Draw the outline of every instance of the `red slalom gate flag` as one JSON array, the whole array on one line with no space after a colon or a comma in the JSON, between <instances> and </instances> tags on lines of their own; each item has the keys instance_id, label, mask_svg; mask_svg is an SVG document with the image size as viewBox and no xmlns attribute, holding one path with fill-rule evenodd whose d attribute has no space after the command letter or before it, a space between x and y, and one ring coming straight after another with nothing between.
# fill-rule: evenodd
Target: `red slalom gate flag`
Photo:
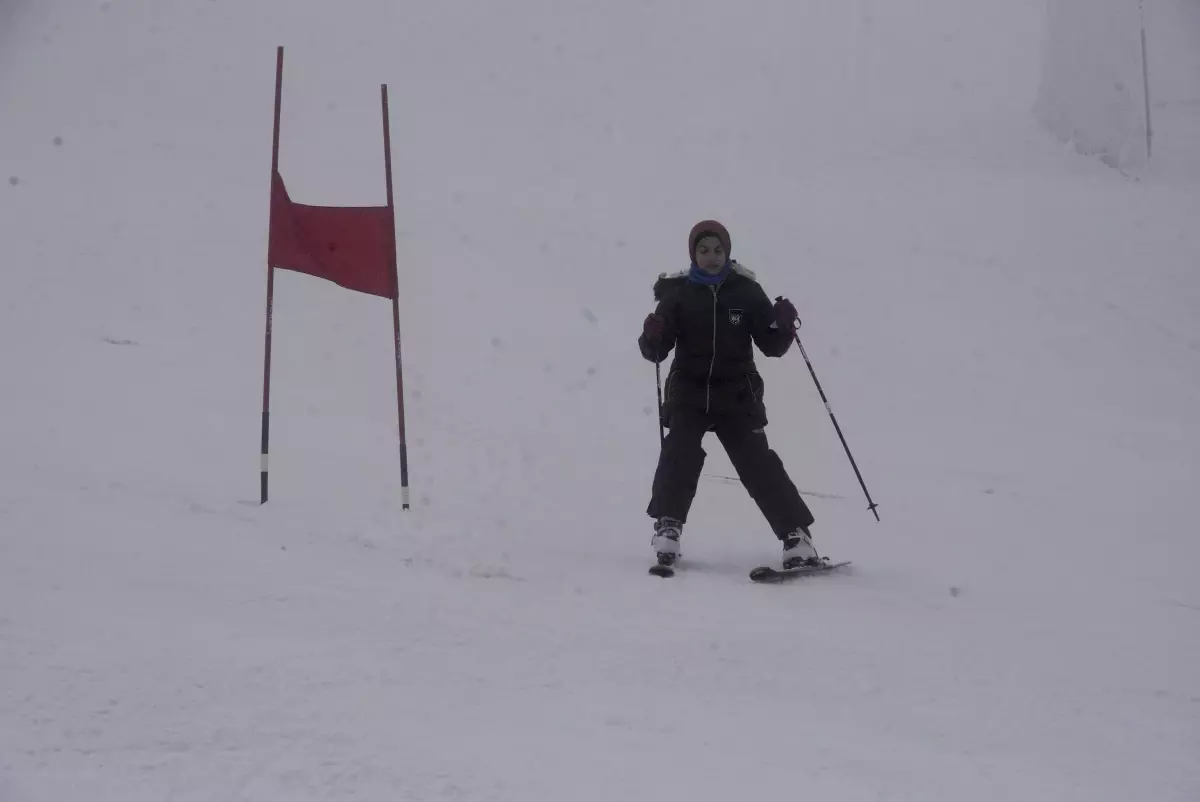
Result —
<instances>
[{"instance_id":1,"label":"red slalom gate flag","mask_svg":"<svg viewBox=\"0 0 1200 802\"><path fill-rule=\"evenodd\" d=\"M274 172L272 183L268 261L273 266L325 279L351 290L390 299L396 296L392 263L393 211L387 206L341 207L304 205L292 202L280 173Z\"/></svg>"},{"instance_id":2,"label":"red slalom gate flag","mask_svg":"<svg viewBox=\"0 0 1200 802\"><path fill-rule=\"evenodd\" d=\"M410 508L399 312L399 298L391 156L391 141L387 84L381 85L386 206L339 207L298 204L291 200L279 170L279 150L282 97L283 47L277 48L268 252L260 479L260 503L266 503L268 496L271 355L272 347L275 268L304 273L368 295L391 299L393 315L402 508Z\"/></svg>"}]
</instances>

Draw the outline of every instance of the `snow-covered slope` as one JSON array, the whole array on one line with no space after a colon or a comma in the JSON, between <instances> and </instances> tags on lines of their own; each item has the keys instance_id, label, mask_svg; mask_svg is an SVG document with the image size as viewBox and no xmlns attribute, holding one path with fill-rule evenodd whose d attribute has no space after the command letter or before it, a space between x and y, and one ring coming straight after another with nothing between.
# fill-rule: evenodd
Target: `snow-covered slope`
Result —
<instances>
[{"instance_id":1,"label":"snow-covered slope","mask_svg":"<svg viewBox=\"0 0 1200 802\"><path fill-rule=\"evenodd\" d=\"M1194 163L1161 161L1136 181L1065 151L1033 122L1045 4L1033 1L587 3L441 4L62 0L21 6L0 42L0 627L0 800L726 799L780 792L840 800L1193 800L1200 792L1200 552L1191 510L1200 455L1200 195ZM815 510L817 547L855 563L854 573L780 588L750 585L744 573L779 549L714 440L684 549L694 569L667 583L646 576L650 522L643 514L657 449L653 372L633 345L658 272L682 268L688 227L710 215L730 225L736 255L800 307L803 339L884 519L874 522L800 355L762 362L773 442ZM274 47L286 45L282 170L296 201L353 204L383 201L379 83L391 90L413 510L401 511L389 304L295 273L276 276L271 503L256 504Z\"/></svg>"}]
</instances>

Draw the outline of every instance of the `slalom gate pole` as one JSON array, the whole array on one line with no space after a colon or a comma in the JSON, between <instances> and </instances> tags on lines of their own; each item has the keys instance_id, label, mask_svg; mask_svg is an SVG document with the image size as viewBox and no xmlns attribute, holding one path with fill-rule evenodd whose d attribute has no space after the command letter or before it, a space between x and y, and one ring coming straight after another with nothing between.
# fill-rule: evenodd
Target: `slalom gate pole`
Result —
<instances>
[{"instance_id":1,"label":"slalom gate pole","mask_svg":"<svg viewBox=\"0 0 1200 802\"><path fill-rule=\"evenodd\" d=\"M391 135L388 90L387 84L381 84L381 102L383 126L385 175L387 206L391 220L389 228L393 318L394 325L393 336L395 356L399 444L401 475L401 493L402 509L410 510L410 487L405 415L399 304L398 260L395 233L395 211L393 187L391 148Z\"/></svg>"},{"instance_id":2,"label":"slalom gate pole","mask_svg":"<svg viewBox=\"0 0 1200 802\"><path fill-rule=\"evenodd\" d=\"M274 266L268 257L264 349L264 368L260 455L260 505L268 501L269 444L270 412L270 390L273 312L274 304ZM272 182L274 182L279 165L281 105L284 50L282 45L277 48L272 151ZM273 231L272 222L269 215L268 231ZM272 199L271 207L275 206Z\"/></svg>"},{"instance_id":3,"label":"slalom gate pole","mask_svg":"<svg viewBox=\"0 0 1200 802\"><path fill-rule=\"evenodd\" d=\"M1140 33L1141 55L1144 90L1144 109L1146 132L1146 155L1148 162L1152 157L1152 146L1153 132L1151 112L1150 85L1150 80L1148 63L1147 42L1145 18L1144 1L1139 0L1139 12L1141 27Z\"/></svg>"}]
</instances>

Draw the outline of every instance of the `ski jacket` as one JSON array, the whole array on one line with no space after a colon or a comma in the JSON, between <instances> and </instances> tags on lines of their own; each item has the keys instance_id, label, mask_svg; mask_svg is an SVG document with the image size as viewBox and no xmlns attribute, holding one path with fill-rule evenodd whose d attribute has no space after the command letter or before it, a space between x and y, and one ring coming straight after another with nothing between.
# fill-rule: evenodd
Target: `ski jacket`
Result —
<instances>
[{"instance_id":1,"label":"ski jacket","mask_svg":"<svg viewBox=\"0 0 1200 802\"><path fill-rule=\"evenodd\" d=\"M756 429L767 424L763 399L765 386L754 361L753 345L768 357L782 357L790 348L794 335L776 326L772 303L751 270L733 261L732 268L719 284L709 285L690 280L687 272L660 275L654 286L657 313L666 323L658 347L649 343L643 333L638 340L642 356L651 362L662 362L674 348L675 354L664 385L663 421L668 427L672 412L683 406L702 411L711 416L737 416Z\"/></svg>"}]
</instances>

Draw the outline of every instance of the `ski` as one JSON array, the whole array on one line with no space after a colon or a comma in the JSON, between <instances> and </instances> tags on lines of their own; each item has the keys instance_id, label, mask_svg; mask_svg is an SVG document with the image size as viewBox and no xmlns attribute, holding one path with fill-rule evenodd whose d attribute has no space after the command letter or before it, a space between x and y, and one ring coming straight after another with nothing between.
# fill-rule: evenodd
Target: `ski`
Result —
<instances>
[{"instance_id":1,"label":"ski","mask_svg":"<svg viewBox=\"0 0 1200 802\"><path fill-rule=\"evenodd\" d=\"M825 573L850 565L850 560L833 563L825 562L819 565L811 566L801 566L790 569L783 569L765 565L756 567L749 572L749 578L756 583L766 583L779 584L806 576ZM649 567L648 574L662 578L669 578L674 576L677 570L676 566L659 564L655 563Z\"/></svg>"},{"instance_id":2,"label":"ski","mask_svg":"<svg viewBox=\"0 0 1200 802\"><path fill-rule=\"evenodd\" d=\"M824 563L813 566L801 566L789 569L779 569L765 565L754 568L749 573L749 578L753 581L759 583L781 583L810 575L824 573L849 565L851 561L843 561L835 563Z\"/></svg>"}]
</instances>

